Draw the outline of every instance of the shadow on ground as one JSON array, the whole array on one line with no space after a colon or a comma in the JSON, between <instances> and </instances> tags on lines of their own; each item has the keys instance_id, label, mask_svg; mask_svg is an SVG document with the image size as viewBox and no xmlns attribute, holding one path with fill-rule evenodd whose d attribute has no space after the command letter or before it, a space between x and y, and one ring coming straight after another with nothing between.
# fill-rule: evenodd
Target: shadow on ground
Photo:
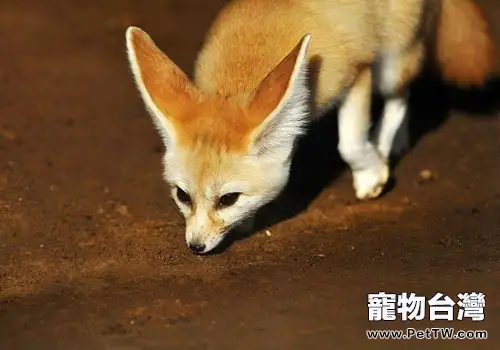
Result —
<instances>
[{"instance_id":1,"label":"shadow on ground","mask_svg":"<svg viewBox=\"0 0 500 350\"><path fill-rule=\"evenodd\" d=\"M255 230L245 234L237 233L231 234L219 248L214 251L215 254L222 252L235 242L249 237L258 231L294 217L307 209L312 201L327 187L331 185L342 173L348 169L337 151L338 137L338 129L336 121L337 111L334 109L322 118L310 124L308 134L301 139L293 161L289 183L280 197L260 210L257 217ZM447 120L453 111L467 114L474 118L496 118L496 113L500 107L500 78L495 76L490 79L483 87L466 89L460 88L445 82L435 75L426 71L410 85L409 112L408 118L410 134L409 147L403 154L396 155L391 159L392 169L396 168L400 160L414 149L426 134L437 131ZM374 126L379 122L383 108L383 98L375 93L373 97L372 117ZM391 177L383 195L397 186L397 181L396 177Z\"/></svg>"}]
</instances>

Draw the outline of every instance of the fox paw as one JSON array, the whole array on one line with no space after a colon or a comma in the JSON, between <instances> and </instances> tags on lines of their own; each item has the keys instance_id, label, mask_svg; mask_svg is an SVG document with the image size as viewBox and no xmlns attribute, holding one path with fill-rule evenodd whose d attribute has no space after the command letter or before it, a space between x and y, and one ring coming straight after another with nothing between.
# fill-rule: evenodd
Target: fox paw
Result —
<instances>
[{"instance_id":1,"label":"fox paw","mask_svg":"<svg viewBox=\"0 0 500 350\"><path fill-rule=\"evenodd\" d=\"M389 167L386 163L382 162L376 167L372 167L367 169L359 170L353 172L353 176L354 188L356 192L356 197L360 200L366 200L373 199L379 197L389 179L390 172Z\"/></svg>"}]
</instances>

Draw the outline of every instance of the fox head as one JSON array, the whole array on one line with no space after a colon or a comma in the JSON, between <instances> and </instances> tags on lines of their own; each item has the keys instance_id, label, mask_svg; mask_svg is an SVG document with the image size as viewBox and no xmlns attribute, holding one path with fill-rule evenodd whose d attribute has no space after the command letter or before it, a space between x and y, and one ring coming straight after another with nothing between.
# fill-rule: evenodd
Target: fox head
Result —
<instances>
[{"instance_id":1,"label":"fox head","mask_svg":"<svg viewBox=\"0 0 500 350\"><path fill-rule=\"evenodd\" d=\"M186 240L189 247L197 253L207 253L217 246L231 229L250 217L261 207L276 198L287 184L293 149L298 137L303 134L308 115L309 92L307 85L306 53L311 35L305 35L295 48L265 76L252 93L245 96L223 96L202 91L157 47L149 35L137 27L129 27L126 32L127 51L132 73L141 96L165 145L164 166L164 178L171 188L171 195L186 220Z\"/></svg>"}]
</instances>

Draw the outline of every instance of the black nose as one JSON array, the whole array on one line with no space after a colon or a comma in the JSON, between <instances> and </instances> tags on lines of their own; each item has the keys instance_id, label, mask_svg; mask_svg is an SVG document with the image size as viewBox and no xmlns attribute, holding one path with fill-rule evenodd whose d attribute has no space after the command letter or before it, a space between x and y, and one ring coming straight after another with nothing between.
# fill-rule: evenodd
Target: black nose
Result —
<instances>
[{"instance_id":1,"label":"black nose","mask_svg":"<svg viewBox=\"0 0 500 350\"><path fill-rule=\"evenodd\" d=\"M204 244L196 243L192 243L194 244L189 244L189 247L193 252L200 253L204 251L206 247Z\"/></svg>"}]
</instances>

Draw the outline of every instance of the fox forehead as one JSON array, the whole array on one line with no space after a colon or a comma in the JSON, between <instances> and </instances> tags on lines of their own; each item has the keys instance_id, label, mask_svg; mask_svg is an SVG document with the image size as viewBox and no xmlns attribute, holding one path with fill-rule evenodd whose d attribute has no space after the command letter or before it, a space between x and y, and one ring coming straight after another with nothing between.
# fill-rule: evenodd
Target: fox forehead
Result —
<instances>
[{"instance_id":1,"label":"fox forehead","mask_svg":"<svg viewBox=\"0 0 500 350\"><path fill-rule=\"evenodd\" d=\"M247 100L246 96L232 97L225 97L217 95L210 96L204 96L194 103L187 104L180 108L178 114L171 121L175 131L175 141L178 146L187 149L199 151L204 149L216 153L228 153L240 154L248 150L250 142L251 133L259 123L256 111L252 113L247 105Z\"/></svg>"}]
</instances>

